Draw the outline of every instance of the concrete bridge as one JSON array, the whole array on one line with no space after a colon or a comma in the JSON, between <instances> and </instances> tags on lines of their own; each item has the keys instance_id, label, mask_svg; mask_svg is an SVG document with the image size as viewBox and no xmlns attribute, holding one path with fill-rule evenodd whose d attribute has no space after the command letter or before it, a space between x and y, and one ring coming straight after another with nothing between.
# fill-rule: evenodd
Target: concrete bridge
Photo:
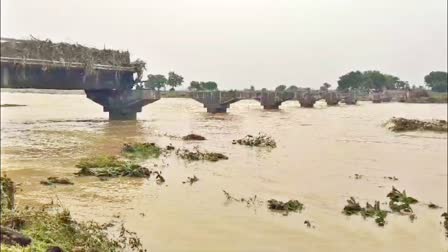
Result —
<instances>
[{"instance_id":1,"label":"concrete bridge","mask_svg":"<svg viewBox=\"0 0 448 252\"><path fill-rule=\"evenodd\" d=\"M109 120L135 120L137 112L141 112L142 107L160 99L160 92L153 90L132 90L135 82L136 68L131 66L127 67L96 64L88 67L84 63L56 61L37 59L29 59L5 57L0 57L1 83L1 88L25 88L70 90L77 89L84 90L88 98L102 106L104 111L109 113ZM282 102L290 100L298 100L302 107L312 107L317 100L324 99L330 107L336 105L341 101L347 104L355 104L357 100L353 93L341 93L333 91L323 91L302 90L295 92L255 91L223 91L201 92L189 92L188 96L203 104L209 113L225 113L232 103L245 99L253 99L259 101L265 109L278 109Z\"/></svg>"},{"instance_id":2,"label":"concrete bridge","mask_svg":"<svg viewBox=\"0 0 448 252\"><path fill-rule=\"evenodd\" d=\"M341 93L333 91L328 91L324 92L318 91L314 91L308 90L310 91L285 92L287 91L278 92L274 91L219 91L197 92L191 92L191 98L203 104L209 113L225 113L231 104L238 101L246 99L258 100L264 109L278 109L283 102L290 100L298 100L302 107L310 108L314 106L315 102L323 98L329 106L335 106L341 101L347 104L356 104L357 100L353 93Z\"/></svg>"}]
</instances>

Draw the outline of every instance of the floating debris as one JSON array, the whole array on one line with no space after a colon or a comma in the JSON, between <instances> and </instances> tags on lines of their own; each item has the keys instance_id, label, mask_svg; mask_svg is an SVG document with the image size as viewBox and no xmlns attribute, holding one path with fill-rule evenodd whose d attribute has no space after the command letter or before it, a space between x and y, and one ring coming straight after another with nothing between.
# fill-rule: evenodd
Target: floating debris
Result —
<instances>
[{"instance_id":1,"label":"floating debris","mask_svg":"<svg viewBox=\"0 0 448 252\"><path fill-rule=\"evenodd\" d=\"M297 200L290 200L286 202L279 201L274 199L271 199L267 201L268 203L268 207L270 210L283 212L284 215L288 215L288 214L290 211L295 212L303 210L304 206L304 205Z\"/></svg>"},{"instance_id":2,"label":"floating debris","mask_svg":"<svg viewBox=\"0 0 448 252\"><path fill-rule=\"evenodd\" d=\"M354 198L355 197L351 197L348 201L347 199L347 205L343 208L343 212L347 215L351 215L358 214L361 210L362 212L362 208L360 205Z\"/></svg>"},{"instance_id":3,"label":"floating debris","mask_svg":"<svg viewBox=\"0 0 448 252\"><path fill-rule=\"evenodd\" d=\"M358 180L363 178L363 175L359 174L354 174L354 179Z\"/></svg>"},{"instance_id":4,"label":"floating debris","mask_svg":"<svg viewBox=\"0 0 448 252\"><path fill-rule=\"evenodd\" d=\"M264 134L259 133L259 135L257 136L248 135L241 139L233 140L232 143L235 144L245 145L249 146L264 147L268 147L275 148L276 144L275 140L271 137Z\"/></svg>"},{"instance_id":5,"label":"floating debris","mask_svg":"<svg viewBox=\"0 0 448 252\"><path fill-rule=\"evenodd\" d=\"M16 104L1 104L0 107L19 107L26 106L28 105Z\"/></svg>"},{"instance_id":6,"label":"floating debris","mask_svg":"<svg viewBox=\"0 0 448 252\"><path fill-rule=\"evenodd\" d=\"M108 177L142 177L149 178L152 172L148 168L144 167L137 164L128 163L124 163L119 166L105 167L95 167L89 168L83 167L80 171L74 174L81 176L87 176Z\"/></svg>"},{"instance_id":7,"label":"floating debris","mask_svg":"<svg viewBox=\"0 0 448 252\"><path fill-rule=\"evenodd\" d=\"M429 208L434 209L440 209L443 208L431 202L428 204L428 206Z\"/></svg>"},{"instance_id":8,"label":"floating debris","mask_svg":"<svg viewBox=\"0 0 448 252\"><path fill-rule=\"evenodd\" d=\"M162 172L160 171L156 171L153 173L157 174L156 177L156 183L160 185L164 183L165 182L165 178L162 176Z\"/></svg>"},{"instance_id":9,"label":"floating debris","mask_svg":"<svg viewBox=\"0 0 448 252\"><path fill-rule=\"evenodd\" d=\"M205 160L209 161L214 162L221 160L227 160L228 158L227 156L221 153L211 152L201 152L196 146L193 151L191 151L187 149L178 149L176 152L177 156L178 156L183 159L185 159L191 161Z\"/></svg>"},{"instance_id":10,"label":"floating debris","mask_svg":"<svg viewBox=\"0 0 448 252\"><path fill-rule=\"evenodd\" d=\"M447 132L448 128L448 125L446 120L441 120L423 121L414 119L410 119L400 118L393 117L393 118L389 120L386 124L390 130L395 131L393 132L414 131L419 130L430 131L443 132Z\"/></svg>"},{"instance_id":11,"label":"floating debris","mask_svg":"<svg viewBox=\"0 0 448 252\"><path fill-rule=\"evenodd\" d=\"M350 216L351 215L355 215L360 214L365 218L375 218L375 222L380 226L384 226L386 222L385 223L385 219L387 216L387 211L383 210L380 209L380 202L376 200L373 206L369 203L367 201L365 209L364 207L363 209L357 201L352 197L348 200L347 199L347 204L343 209L343 213Z\"/></svg>"},{"instance_id":12,"label":"floating debris","mask_svg":"<svg viewBox=\"0 0 448 252\"><path fill-rule=\"evenodd\" d=\"M67 178L52 177L48 177L46 181L40 181L40 184L47 185L59 184L68 185L73 185L74 183Z\"/></svg>"},{"instance_id":13,"label":"floating debris","mask_svg":"<svg viewBox=\"0 0 448 252\"><path fill-rule=\"evenodd\" d=\"M315 228L315 226L311 224L312 223L308 220L305 220L304 223L307 227L308 228Z\"/></svg>"},{"instance_id":14,"label":"floating debris","mask_svg":"<svg viewBox=\"0 0 448 252\"><path fill-rule=\"evenodd\" d=\"M446 232L446 236L448 239L448 212L443 213L441 216L444 217L444 221L443 224Z\"/></svg>"},{"instance_id":15,"label":"floating debris","mask_svg":"<svg viewBox=\"0 0 448 252\"><path fill-rule=\"evenodd\" d=\"M187 180L182 182L183 184L188 183L191 185L196 182L200 180L194 175L193 177L187 177Z\"/></svg>"},{"instance_id":16,"label":"floating debris","mask_svg":"<svg viewBox=\"0 0 448 252\"><path fill-rule=\"evenodd\" d=\"M154 143L125 143L122 149L122 152L125 157L133 159L138 158L140 159L157 158L160 156L161 152L161 148L159 147Z\"/></svg>"},{"instance_id":17,"label":"floating debris","mask_svg":"<svg viewBox=\"0 0 448 252\"><path fill-rule=\"evenodd\" d=\"M254 197L249 197L248 199L242 198L238 198L234 197L229 193L227 191L223 190L223 192L225 195L228 201L233 201L237 202L246 203L247 207L255 206L262 203L262 201L258 200L257 195L252 196Z\"/></svg>"},{"instance_id":18,"label":"floating debris","mask_svg":"<svg viewBox=\"0 0 448 252\"><path fill-rule=\"evenodd\" d=\"M206 140L206 138L200 135L194 134L189 134L181 138L184 140L195 140L199 141Z\"/></svg>"},{"instance_id":19,"label":"floating debris","mask_svg":"<svg viewBox=\"0 0 448 252\"><path fill-rule=\"evenodd\" d=\"M393 187L391 192L387 194L387 196L390 200L389 205L392 211L396 212L405 213L413 213L412 209L410 205L413 204L418 203L418 200L412 197L408 197L406 194L406 191L401 192L395 188Z\"/></svg>"},{"instance_id":20,"label":"floating debris","mask_svg":"<svg viewBox=\"0 0 448 252\"><path fill-rule=\"evenodd\" d=\"M398 178L394 176L393 177L389 176L386 176L383 178L394 181L398 181Z\"/></svg>"}]
</instances>

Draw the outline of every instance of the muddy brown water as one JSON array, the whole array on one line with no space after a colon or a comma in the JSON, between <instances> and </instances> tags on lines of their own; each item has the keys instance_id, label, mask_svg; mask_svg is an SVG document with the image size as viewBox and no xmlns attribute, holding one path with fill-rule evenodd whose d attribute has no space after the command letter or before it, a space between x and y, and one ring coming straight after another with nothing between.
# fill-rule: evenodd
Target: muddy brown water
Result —
<instances>
[{"instance_id":1,"label":"muddy brown water","mask_svg":"<svg viewBox=\"0 0 448 252\"><path fill-rule=\"evenodd\" d=\"M218 115L207 114L201 104L189 99L163 99L144 108L137 122L109 122L101 107L87 99L84 95L16 93L1 92L2 103L26 104L26 107L1 108L1 170L21 185L17 196L19 205L47 203L52 199L60 201L78 219L114 220L137 232L149 251L348 251L447 251L448 241L444 236L440 215L447 207L447 135L442 133L415 132L392 133L381 125L393 116L423 119L447 119L447 106L443 104L372 104L364 101L356 106L327 107L324 103L318 103L314 109L300 108L298 102L285 102L279 111L264 111L256 101L241 101L231 105L228 114ZM145 141L191 148L197 145L202 149L221 152L229 156L229 160L215 162L186 162L173 156L143 162L149 166L161 170L166 180L165 185L157 185L154 180L120 178L103 181L93 177L78 178L71 174L77 170L74 166L80 158L96 154L119 154L122 142ZM393 185L424 203L434 202L445 209L431 210L421 203L413 207L418 218L412 223L407 216L388 215L385 228L379 228L372 219L364 221L360 216L346 217L341 212L347 198L354 196L362 202L377 200L387 202L386 195ZM279 200L298 199L306 205L304 211L286 216L268 211L264 204L249 208L244 204L226 201L223 189L235 196L248 198L254 195L265 202L272 197ZM231 140L260 132L268 134L277 140L278 148L271 150L232 145ZM64 176L73 179L74 186L43 186L38 182L49 176ZM193 132L204 136L209 140L198 142L184 142L179 137ZM181 183L195 174L200 180L192 185ZM398 181L385 180L383 176L397 176ZM306 228L304 220L309 220L315 228ZM355 173L364 175L362 179L353 179Z\"/></svg>"}]
</instances>

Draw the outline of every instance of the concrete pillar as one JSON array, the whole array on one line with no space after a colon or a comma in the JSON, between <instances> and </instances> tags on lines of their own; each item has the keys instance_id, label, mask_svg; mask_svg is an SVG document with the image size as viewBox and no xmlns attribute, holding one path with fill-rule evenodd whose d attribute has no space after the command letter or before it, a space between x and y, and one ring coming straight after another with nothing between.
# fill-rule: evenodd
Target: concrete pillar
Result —
<instances>
[{"instance_id":1,"label":"concrete pillar","mask_svg":"<svg viewBox=\"0 0 448 252\"><path fill-rule=\"evenodd\" d=\"M109 111L109 120L122 120L120 121L129 120L136 120L137 118L137 111L128 111L112 110L114 111Z\"/></svg>"},{"instance_id":2,"label":"concrete pillar","mask_svg":"<svg viewBox=\"0 0 448 252\"><path fill-rule=\"evenodd\" d=\"M316 101L316 99L312 94L308 93L304 93L304 94L299 95L298 100L302 108L303 107L308 108L312 108L314 105Z\"/></svg>"},{"instance_id":3,"label":"concrete pillar","mask_svg":"<svg viewBox=\"0 0 448 252\"><path fill-rule=\"evenodd\" d=\"M372 102L375 103L381 103L382 101L381 94L379 93L373 93L372 96Z\"/></svg>"},{"instance_id":4,"label":"concrete pillar","mask_svg":"<svg viewBox=\"0 0 448 252\"><path fill-rule=\"evenodd\" d=\"M338 105L338 104L340 100L340 99L337 93L335 92L328 92L325 96L325 100L328 106L334 106Z\"/></svg>"},{"instance_id":5,"label":"concrete pillar","mask_svg":"<svg viewBox=\"0 0 448 252\"><path fill-rule=\"evenodd\" d=\"M229 108L229 105L227 104L204 104L204 107L206 107L208 113L225 113L227 112L227 108Z\"/></svg>"},{"instance_id":6,"label":"concrete pillar","mask_svg":"<svg viewBox=\"0 0 448 252\"><path fill-rule=\"evenodd\" d=\"M8 87L10 82L10 78L9 69L6 67L2 67L1 72L1 87Z\"/></svg>"},{"instance_id":7,"label":"concrete pillar","mask_svg":"<svg viewBox=\"0 0 448 252\"><path fill-rule=\"evenodd\" d=\"M262 92L260 98L259 97L260 102L264 109L275 110L273 109L278 109L282 102L280 96L279 98L275 92Z\"/></svg>"},{"instance_id":8,"label":"concrete pillar","mask_svg":"<svg viewBox=\"0 0 448 252\"><path fill-rule=\"evenodd\" d=\"M344 100L345 104L350 105L355 105L357 102L357 98L353 92L349 92L344 98Z\"/></svg>"},{"instance_id":9,"label":"concrete pillar","mask_svg":"<svg viewBox=\"0 0 448 252\"><path fill-rule=\"evenodd\" d=\"M97 103L103 106L103 110L106 112L109 112L109 120L137 120L137 112L141 112L143 106L147 105L160 99L160 93L156 91L150 90L85 90L88 98Z\"/></svg>"}]
</instances>

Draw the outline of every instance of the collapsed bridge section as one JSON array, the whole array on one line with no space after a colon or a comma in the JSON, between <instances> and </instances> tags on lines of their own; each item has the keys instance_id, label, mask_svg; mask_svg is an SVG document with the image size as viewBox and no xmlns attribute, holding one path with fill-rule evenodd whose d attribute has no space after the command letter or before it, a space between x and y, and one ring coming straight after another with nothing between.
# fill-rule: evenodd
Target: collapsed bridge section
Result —
<instances>
[{"instance_id":1,"label":"collapsed bridge section","mask_svg":"<svg viewBox=\"0 0 448 252\"><path fill-rule=\"evenodd\" d=\"M124 52L113 50L90 48L76 44L60 43L54 43L48 40L42 41L33 38L29 40L20 40L1 38L1 45L0 70L1 76L1 88L33 88L38 89L85 90L88 98L103 106L105 111L109 113L109 120L136 120L136 113L141 111L142 107L160 98L157 92L153 91L131 90L136 82L140 81L145 64L141 61L131 62L129 52Z\"/></svg>"}]
</instances>

